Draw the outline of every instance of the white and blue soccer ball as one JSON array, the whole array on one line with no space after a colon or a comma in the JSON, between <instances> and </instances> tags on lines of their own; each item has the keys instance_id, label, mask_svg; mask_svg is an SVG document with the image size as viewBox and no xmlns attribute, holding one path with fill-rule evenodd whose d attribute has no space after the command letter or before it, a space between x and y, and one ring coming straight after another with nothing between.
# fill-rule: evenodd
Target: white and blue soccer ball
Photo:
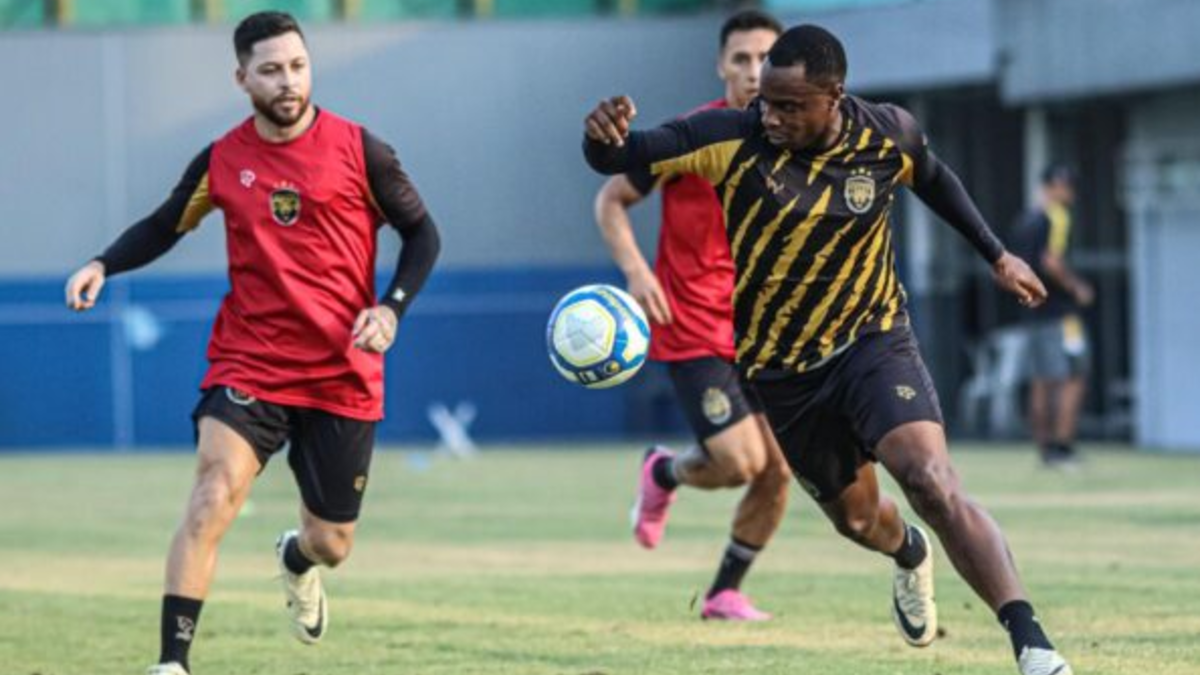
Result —
<instances>
[{"instance_id":1,"label":"white and blue soccer ball","mask_svg":"<svg viewBox=\"0 0 1200 675\"><path fill-rule=\"evenodd\" d=\"M650 341L650 328L644 313L636 301L624 291L609 285L596 284L581 287L567 293L557 304L550 317L547 329L547 343L550 359L557 371L567 380L592 389L604 389L626 382L635 375L645 362Z\"/></svg>"}]
</instances>

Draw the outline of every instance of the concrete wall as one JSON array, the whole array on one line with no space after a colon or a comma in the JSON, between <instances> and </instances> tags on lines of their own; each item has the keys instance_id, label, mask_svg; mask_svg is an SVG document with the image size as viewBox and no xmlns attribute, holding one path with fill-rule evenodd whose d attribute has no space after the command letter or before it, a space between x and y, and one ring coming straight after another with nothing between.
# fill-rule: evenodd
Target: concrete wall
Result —
<instances>
[{"instance_id":1,"label":"concrete wall","mask_svg":"<svg viewBox=\"0 0 1200 675\"><path fill-rule=\"evenodd\" d=\"M994 0L922 0L839 11L813 12L781 15L784 24L815 23L828 29L841 39L847 52L849 69L848 88L856 92L906 91L978 84L994 80L999 51L995 20Z\"/></svg>"},{"instance_id":2,"label":"concrete wall","mask_svg":"<svg viewBox=\"0 0 1200 675\"><path fill-rule=\"evenodd\" d=\"M315 102L365 124L395 145L445 231L446 266L599 264L606 258L591 225L591 199L600 182L579 160L581 118L600 96L628 92L638 101L643 125L661 121L723 93L714 71L719 15L680 20L394 24L372 27L315 24L308 33L315 66ZM185 27L123 32L7 33L0 42L0 87L7 103L0 113L0 222L7 244L0 251L0 275L57 274L96 251L128 224L157 205L196 151L247 116L246 98L232 83L234 65L228 27ZM818 21L843 36L851 55L850 87L859 92L980 82L990 76L994 48L987 0L940 0L882 8L785 17L787 22ZM225 261L219 217L149 273L193 272L220 269ZM642 209L639 222L651 222L654 209Z\"/></svg>"},{"instance_id":3,"label":"concrete wall","mask_svg":"<svg viewBox=\"0 0 1200 675\"><path fill-rule=\"evenodd\" d=\"M597 263L605 257L591 223L591 197L599 182L580 161L581 117L598 97L625 91L637 97L645 120L657 121L721 94L713 73L714 28L710 20L679 22L459 25L369 28L317 27L309 34L315 68L315 101L368 126L395 145L445 231L446 265L457 266ZM249 106L231 80L234 66L227 29L185 29L107 34L63 33L6 34L0 45L0 88L9 104L0 111L0 217L7 245L0 250L0 275L57 274L99 249L130 222L158 204L196 151L245 117ZM154 272L188 272L219 269L225 260L218 218L156 268Z\"/></svg>"},{"instance_id":4,"label":"concrete wall","mask_svg":"<svg viewBox=\"0 0 1200 675\"><path fill-rule=\"evenodd\" d=\"M1135 338L1135 391L1137 441L1142 444L1165 449L1200 452L1200 377L1200 355L1195 348L1195 336L1200 334L1200 313L1196 312L1195 298L1200 297L1200 278L1196 274L1196 263L1200 256L1200 123L1193 112L1200 109L1200 86L1189 91L1155 96L1139 103L1131 114L1130 137L1126 160L1126 195L1131 217L1135 320L1130 328Z\"/></svg>"},{"instance_id":5,"label":"concrete wall","mask_svg":"<svg viewBox=\"0 0 1200 675\"><path fill-rule=\"evenodd\" d=\"M1083 97L1136 90L1168 87L1200 82L1200 46L1195 39L1200 27L1200 3L1179 0L995 0L1002 55L1002 86L1005 97L1012 102Z\"/></svg>"}]
</instances>

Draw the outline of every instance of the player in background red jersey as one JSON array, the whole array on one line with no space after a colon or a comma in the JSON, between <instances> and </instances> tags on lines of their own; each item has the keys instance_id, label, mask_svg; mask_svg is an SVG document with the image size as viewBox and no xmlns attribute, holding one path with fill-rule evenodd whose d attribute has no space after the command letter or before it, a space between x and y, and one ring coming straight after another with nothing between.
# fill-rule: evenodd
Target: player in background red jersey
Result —
<instances>
[{"instance_id":1,"label":"player in background red jersey","mask_svg":"<svg viewBox=\"0 0 1200 675\"><path fill-rule=\"evenodd\" d=\"M328 609L318 567L339 565L350 553L374 444L374 429L383 412L383 354L394 342L398 321L430 273L440 247L437 230L391 148L359 126L312 105L310 59L300 27L290 15L266 11L246 18L236 29L237 81L253 103L254 115L199 153L163 206L125 231L104 253L82 267L67 281L66 302L76 312L93 308L108 276L141 267L164 254L211 210L220 208L225 218L230 285L213 328L201 398L193 414L197 439L198 468L186 511L168 555L161 623L161 653L148 675L186 675L199 614L214 573L219 543L249 494L252 483L271 456L285 446L302 498L299 530L283 533L275 545L295 637L310 645L322 639L328 625ZM377 302L374 288L377 229L385 222L397 230L403 242L395 275L383 299Z\"/></svg>"},{"instance_id":2,"label":"player in background red jersey","mask_svg":"<svg viewBox=\"0 0 1200 675\"><path fill-rule=\"evenodd\" d=\"M707 593L701 616L708 619L761 620L771 617L755 608L739 586L749 566L778 528L786 508L790 474L752 387L741 379L735 367L732 297L734 273L721 205L711 184L693 175L652 176L647 170L608 179L596 199L596 218L615 261L626 276L629 292L643 305L653 325L650 359L667 363L677 396L699 444L677 455L661 447L651 448L643 461L634 526L634 535L642 546L654 548L663 536L668 510L680 484L706 490L748 486L735 515L731 537L714 580ZM691 112L728 107L744 108L757 96L762 61L782 29L774 18L752 9L732 16L722 27L717 72L725 84L725 96ZM658 187L662 188L662 214L657 260L652 271L636 243L627 210Z\"/></svg>"}]
</instances>

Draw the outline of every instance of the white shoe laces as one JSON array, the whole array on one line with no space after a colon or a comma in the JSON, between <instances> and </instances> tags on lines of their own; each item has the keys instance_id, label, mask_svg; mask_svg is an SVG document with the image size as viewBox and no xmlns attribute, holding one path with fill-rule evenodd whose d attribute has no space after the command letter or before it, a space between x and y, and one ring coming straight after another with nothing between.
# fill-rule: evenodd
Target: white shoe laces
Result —
<instances>
[{"instance_id":1,"label":"white shoe laces","mask_svg":"<svg viewBox=\"0 0 1200 675\"><path fill-rule=\"evenodd\" d=\"M914 618L925 618L927 607L932 597L932 582L931 575L922 574L922 567L927 567L924 563L916 569L910 570L896 567L896 582L901 591L898 595L897 602L904 613Z\"/></svg>"}]
</instances>

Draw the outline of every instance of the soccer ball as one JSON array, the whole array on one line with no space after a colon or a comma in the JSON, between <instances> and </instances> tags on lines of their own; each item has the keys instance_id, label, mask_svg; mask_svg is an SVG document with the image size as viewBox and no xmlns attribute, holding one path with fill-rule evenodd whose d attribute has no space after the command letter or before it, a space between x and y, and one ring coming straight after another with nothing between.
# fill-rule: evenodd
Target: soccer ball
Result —
<instances>
[{"instance_id":1,"label":"soccer ball","mask_svg":"<svg viewBox=\"0 0 1200 675\"><path fill-rule=\"evenodd\" d=\"M650 340L649 324L642 310L635 300L625 292L612 286L599 284L580 287L566 294L557 304L550 317L547 328L547 347L552 364L565 379L591 389L603 389L618 385L632 378L645 362Z\"/></svg>"}]
</instances>

